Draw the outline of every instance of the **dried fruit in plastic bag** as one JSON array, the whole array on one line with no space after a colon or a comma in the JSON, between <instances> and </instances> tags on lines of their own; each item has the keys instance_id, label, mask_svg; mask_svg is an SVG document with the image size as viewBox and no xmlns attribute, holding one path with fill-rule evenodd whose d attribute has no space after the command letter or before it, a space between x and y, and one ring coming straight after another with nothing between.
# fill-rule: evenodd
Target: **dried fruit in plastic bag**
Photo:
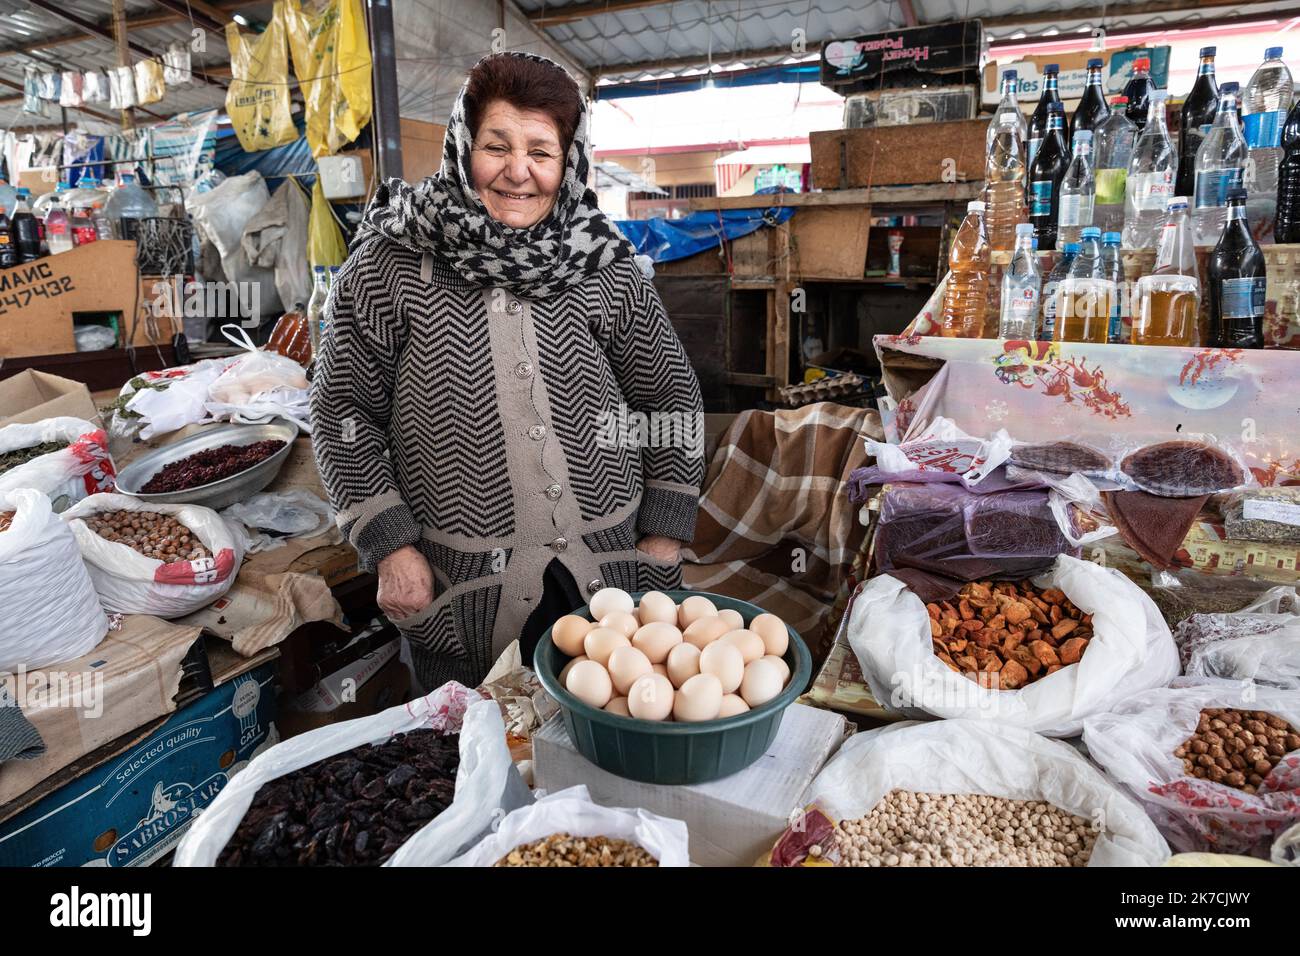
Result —
<instances>
[{"instance_id":1,"label":"dried fruit in plastic bag","mask_svg":"<svg viewBox=\"0 0 1300 956\"><path fill-rule=\"evenodd\" d=\"M1244 475L1240 466L1226 453L1205 443L1188 440L1179 440L1148 445L1128 455L1122 462L1121 471L1142 490L1162 497L1192 497L1231 489L1244 482Z\"/></svg>"},{"instance_id":2,"label":"dried fruit in plastic bag","mask_svg":"<svg viewBox=\"0 0 1300 956\"><path fill-rule=\"evenodd\" d=\"M1010 459L1011 463L1023 468L1066 474L1077 473L1086 474L1103 474L1111 469L1112 463L1105 455L1093 448L1069 441L1017 445L1012 448Z\"/></svg>"}]
</instances>

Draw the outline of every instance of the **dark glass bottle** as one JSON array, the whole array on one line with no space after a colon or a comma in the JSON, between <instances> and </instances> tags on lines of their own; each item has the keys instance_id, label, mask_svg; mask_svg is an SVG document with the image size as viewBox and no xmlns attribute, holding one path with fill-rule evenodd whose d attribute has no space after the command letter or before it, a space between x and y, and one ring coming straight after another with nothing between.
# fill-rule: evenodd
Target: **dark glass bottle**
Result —
<instances>
[{"instance_id":1,"label":"dark glass bottle","mask_svg":"<svg viewBox=\"0 0 1300 956\"><path fill-rule=\"evenodd\" d=\"M1110 110L1105 98L1103 86L1103 61L1099 58L1094 58L1087 61L1087 84L1070 123L1069 134L1069 142L1073 142L1075 133L1081 130L1094 131L1109 114Z\"/></svg>"},{"instance_id":2,"label":"dark glass bottle","mask_svg":"<svg viewBox=\"0 0 1300 956\"><path fill-rule=\"evenodd\" d=\"M1155 87L1149 75L1150 63L1149 57L1141 57L1134 61L1134 75L1129 81L1124 90L1124 94L1128 99L1126 110L1126 117L1136 125L1139 133L1144 129L1147 119L1150 93Z\"/></svg>"},{"instance_id":3,"label":"dark glass bottle","mask_svg":"<svg viewBox=\"0 0 1300 956\"><path fill-rule=\"evenodd\" d=\"M5 210L3 204L0 204L0 268L8 268L18 264L18 254L14 240L11 220Z\"/></svg>"},{"instance_id":4,"label":"dark glass bottle","mask_svg":"<svg viewBox=\"0 0 1300 956\"><path fill-rule=\"evenodd\" d=\"M1055 103L1050 105L1048 123L1045 138L1029 170L1029 193L1030 221L1035 227L1040 250L1054 250L1056 246L1061 185L1071 158L1064 136L1065 119L1063 104Z\"/></svg>"},{"instance_id":5,"label":"dark glass bottle","mask_svg":"<svg viewBox=\"0 0 1300 956\"><path fill-rule=\"evenodd\" d=\"M1181 109L1181 125L1179 133L1179 166L1175 190L1177 195L1192 196L1194 192L1196 153L1214 121L1218 109L1220 96L1215 74L1215 62L1216 48L1211 46L1200 49L1200 65L1197 78Z\"/></svg>"},{"instance_id":6,"label":"dark glass bottle","mask_svg":"<svg viewBox=\"0 0 1300 956\"><path fill-rule=\"evenodd\" d=\"M21 263L31 262L41 257L41 241L38 223L31 211L28 201L28 190L20 189L12 220L12 233L18 258Z\"/></svg>"},{"instance_id":7,"label":"dark glass bottle","mask_svg":"<svg viewBox=\"0 0 1300 956\"><path fill-rule=\"evenodd\" d=\"M1276 218L1275 223L1275 243L1300 243L1300 98L1298 98L1287 115L1281 135L1281 144L1284 154L1279 166Z\"/></svg>"},{"instance_id":8,"label":"dark glass bottle","mask_svg":"<svg viewBox=\"0 0 1300 956\"><path fill-rule=\"evenodd\" d=\"M1056 63L1044 66L1044 84L1039 101L1028 122L1028 139L1026 157L1026 168L1030 167L1046 135L1051 103L1060 104L1059 89L1059 67Z\"/></svg>"},{"instance_id":9,"label":"dark glass bottle","mask_svg":"<svg viewBox=\"0 0 1300 956\"><path fill-rule=\"evenodd\" d=\"M1266 287L1266 268L1263 253L1250 232L1245 207L1246 189L1236 188L1229 193L1227 222L1216 246L1210 255L1206 270L1210 301L1210 345L1214 347L1259 349L1264 347L1263 328Z\"/></svg>"}]
</instances>

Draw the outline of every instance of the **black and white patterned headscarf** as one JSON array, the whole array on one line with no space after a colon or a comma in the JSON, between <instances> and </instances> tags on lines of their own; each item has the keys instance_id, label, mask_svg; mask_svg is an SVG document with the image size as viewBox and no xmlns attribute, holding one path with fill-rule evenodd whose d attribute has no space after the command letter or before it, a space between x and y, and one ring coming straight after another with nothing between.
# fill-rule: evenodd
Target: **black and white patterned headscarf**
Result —
<instances>
[{"instance_id":1,"label":"black and white patterned headscarf","mask_svg":"<svg viewBox=\"0 0 1300 956\"><path fill-rule=\"evenodd\" d=\"M472 136L466 118L464 86L451 114L444 145L442 165L437 174L414 186L398 179L388 179L380 188L365 213L360 234L375 231L408 248L440 254L456 272L475 285L500 286L527 298L547 297L570 287L619 259L634 256L635 249L598 208L595 193L586 186L591 165L586 102L581 96L579 121L567 155L565 172L552 212L530 229L513 228L492 219L471 183ZM563 69L552 61L526 52L500 54L526 58Z\"/></svg>"}]
</instances>

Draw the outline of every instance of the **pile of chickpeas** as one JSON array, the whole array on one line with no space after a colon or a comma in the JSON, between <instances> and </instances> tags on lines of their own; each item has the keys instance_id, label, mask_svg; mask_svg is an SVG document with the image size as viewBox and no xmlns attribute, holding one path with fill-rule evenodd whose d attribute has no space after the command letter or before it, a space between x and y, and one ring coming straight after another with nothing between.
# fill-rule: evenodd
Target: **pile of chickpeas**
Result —
<instances>
[{"instance_id":1,"label":"pile of chickpeas","mask_svg":"<svg viewBox=\"0 0 1300 956\"><path fill-rule=\"evenodd\" d=\"M128 546L145 556L166 563L197 560L211 557L211 553L191 530L170 515L146 511L122 510L95 514L84 519L87 527L106 540Z\"/></svg>"}]
</instances>

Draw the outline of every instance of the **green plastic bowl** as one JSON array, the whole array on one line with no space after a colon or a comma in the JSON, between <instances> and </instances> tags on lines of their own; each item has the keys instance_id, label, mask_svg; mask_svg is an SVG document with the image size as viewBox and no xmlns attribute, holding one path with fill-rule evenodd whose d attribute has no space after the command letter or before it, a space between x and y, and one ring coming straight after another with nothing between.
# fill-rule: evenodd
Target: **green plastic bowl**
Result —
<instances>
[{"instance_id":1,"label":"green plastic bowl","mask_svg":"<svg viewBox=\"0 0 1300 956\"><path fill-rule=\"evenodd\" d=\"M550 628L540 638L534 657L534 669L543 687L558 703L566 729L580 754L603 769L622 777L648 783L677 785L701 783L731 775L752 764L766 751L777 734L785 709L800 695L812 676L811 656L800 635L787 625L791 641L784 658L791 671L791 680L777 697L755 709L732 717L692 723L648 721L609 713L584 703L561 686L557 675L568 659L552 642ZM675 590L664 592L679 604L689 596L707 596L718 608L738 611L747 626L763 609L747 602L701 591ZM588 606L571 613L592 620ZM631 595L639 603L643 591Z\"/></svg>"}]
</instances>

